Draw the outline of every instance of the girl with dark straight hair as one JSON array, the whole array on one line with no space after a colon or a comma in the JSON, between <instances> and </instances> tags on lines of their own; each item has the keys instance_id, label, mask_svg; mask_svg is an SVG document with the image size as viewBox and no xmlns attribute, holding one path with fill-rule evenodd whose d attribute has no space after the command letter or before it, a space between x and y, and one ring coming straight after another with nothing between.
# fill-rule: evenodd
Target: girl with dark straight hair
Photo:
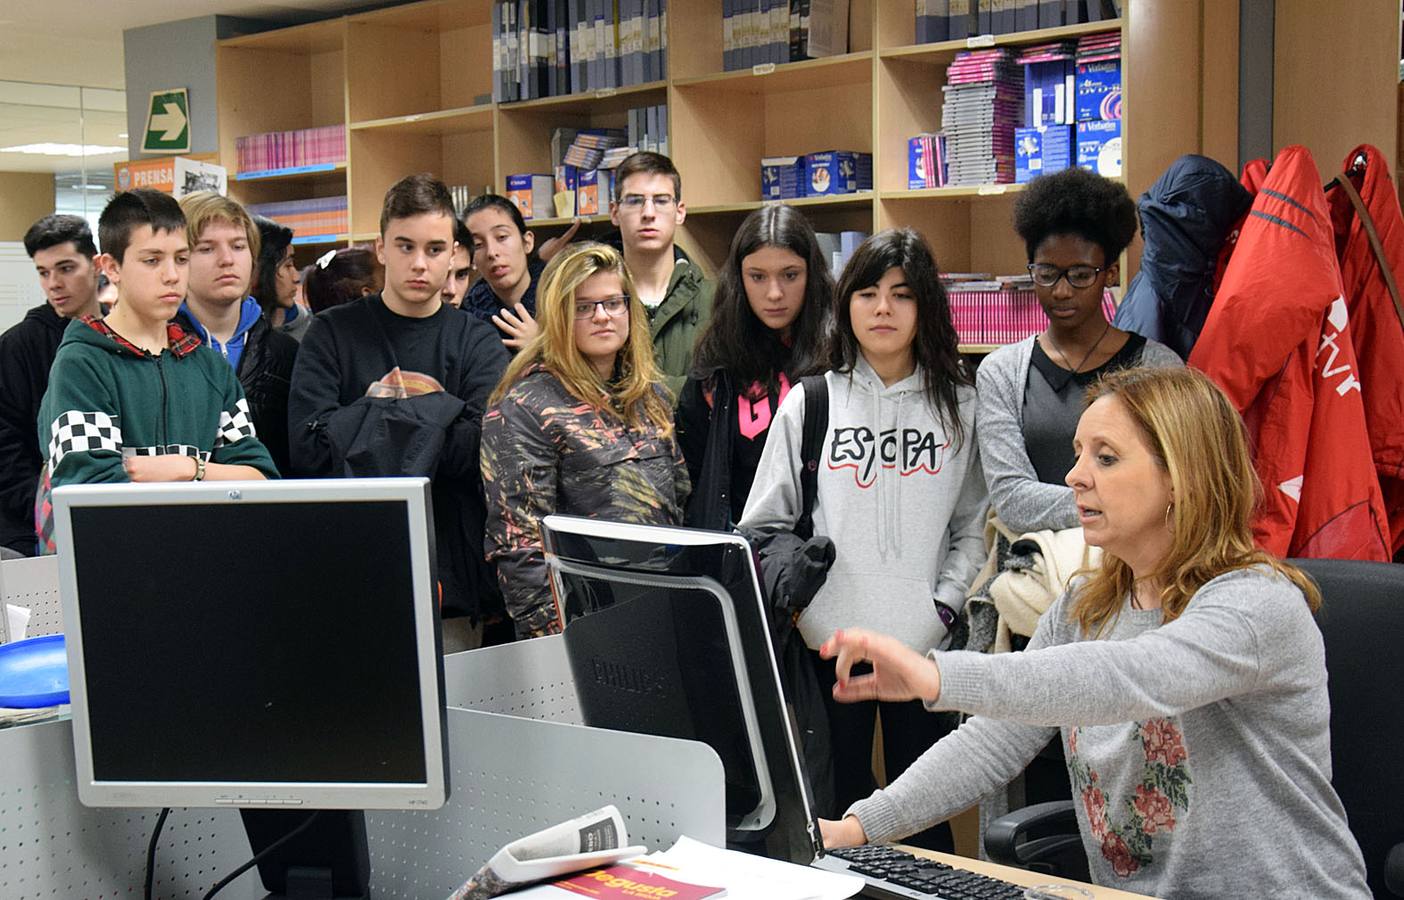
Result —
<instances>
[{"instance_id":1,"label":"girl with dark straight hair","mask_svg":"<svg viewBox=\"0 0 1404 900\"><path fill-rule=\"evenodd\" d=\"M727 260L719 274L710 323L697 341L692 374L681 391L677 413L678 438L695 489L687 511L687 525L724 530L740 519L774 413L794 383L802 376L820 372L834 283L812 228L802 213L785 206L770 206L750 213L734 236Z\"/></svg>"},{"instance_id":2,"label":"girl with dark straight hair","mask_svg":"<svg viewBox=\"0 0 1404 900\"><path fill-rule=\"evenodd\" d=\"M834 561L825 581L799 616L796 624L809 650L825 698L839 809L870 794L875 784L871 763L876 713L881 712L886 773L896 778L945 732L944 723L916 702L839 705L832 700L835 666L817 655L821 643L838 628L863 627L898 635L914 649L945 647L971 581L983 561L983 530L987 501L974 433L974 388L957 351L957 339L932 253L920 235L910 230L889 230L872 236L858 248L839 280L829 354L827 427L818 463L817 491L812 512L813 536L831 539ZM792 531L801 513L801 452L806 391L794 390L781 405L740 523L742 530ZM910 840L929 849L952 849L950 829L944 822Z\"/></svg>"}]
</instances>

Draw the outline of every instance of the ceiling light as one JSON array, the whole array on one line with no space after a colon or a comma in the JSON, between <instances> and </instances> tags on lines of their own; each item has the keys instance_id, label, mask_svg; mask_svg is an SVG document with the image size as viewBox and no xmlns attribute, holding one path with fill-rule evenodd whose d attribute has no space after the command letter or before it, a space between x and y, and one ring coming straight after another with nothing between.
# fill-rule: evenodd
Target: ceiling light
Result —
<instances>
[{"instance_id":1,"label":"ceiling light","mask_svg":"<svg viewBox=\"0 0 1404 900\"><path fill-rule=\"evenodd\" d=\"M66 143L37 143L0 148L0 153L22 153L26 154L74 157L107 155L128 152L125 146L85 145Z\"/></svg>"}]
</instances>

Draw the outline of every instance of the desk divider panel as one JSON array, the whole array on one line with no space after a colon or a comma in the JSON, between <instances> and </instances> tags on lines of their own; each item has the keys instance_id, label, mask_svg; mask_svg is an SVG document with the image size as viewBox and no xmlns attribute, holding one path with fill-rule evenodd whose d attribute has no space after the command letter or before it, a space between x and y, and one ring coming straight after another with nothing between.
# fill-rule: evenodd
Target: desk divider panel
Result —
<instances>
[{"instance_id":1,"label":"desk divider panel","mask_svg":"<svg viewBox=\"0 0 1404 900\"><path fill-rule=\"evenodd\" d=\"M31 615L27 628L26 637L35 637L62 633L63 629L58 580L58 556L47 556L0 561L0 644L11 640L5 629L3 604L7 603L30 609Z\"/></svg>"},{"instance_id":2,"label":"desk divider panel","mask_svg":"<svg viewBox=\"0 0 1404 900\"><path fill-rule=\"evenodd\" d=\"M623 813L632 843L663 850L684 834L720 847L724 840L724 774L719 756L704 743L590 728L581 724L561 640L541 637L529 642L451 655L445 661L451 796L443 809L431 812L367 812L374 898L442 899L507 842L612 802ZM0 730L0 899L21 900L44 898L140 896L146 850L157 809L89 809L77 801L70 720L63 719ZM235 810L175 809L169 817L159 843L155 895L164 898L197 898L251 855L240 819ZM221 898L263 898L256 872L250 871L221 892ZM465 698L516 713L510 715L456 708Z\"/></svg>"},{"instance_id":3,"label":"desk divider panel","mask_svg":"<svg viewBox=\"0 0 1404 900\"><path fill-rule=\"evenodd\" d=\"M718 847L725 844L724 776L721 760L707 744L450 708L448 712L451 766L451 795L444 808L431 812L367 813L374 899L445 898L506 842L612 803L624 817L631 843L664 850L684 834Z\"/></svg>"},{"instance_id":4,"label":"desk divider panel","mask_svg":"<svg viewBox=\"0 0 1404 900\"><path fill-rule=\"evenodd\" d=\"M444 657L446 705L450 706L569 724L583 724L563 636L550 635L510 644L450 654Z\"/></svg>"}]
</instances>

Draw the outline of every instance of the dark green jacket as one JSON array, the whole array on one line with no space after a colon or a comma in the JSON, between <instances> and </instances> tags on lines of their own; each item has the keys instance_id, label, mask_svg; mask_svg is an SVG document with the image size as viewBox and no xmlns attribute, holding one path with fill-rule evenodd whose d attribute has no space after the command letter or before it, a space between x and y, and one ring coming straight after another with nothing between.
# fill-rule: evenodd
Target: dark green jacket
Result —
<instances>
[{"instance_id":1,"label":"dark green jacket","mask_svg":"<svg viewBox=\"0 0 1404 900\"><path fill-rule=\"evenodd\" d=\"M715 285L705 278L698 266L680 257L675 263L664 300L650 312L650 328L657 365L676 403L690 369L695 341L710 320Z\"/></svg>"},{"instance_id":2,"label":"dark green jacket","mask_svg":"<svg viewBox=\"0 0 1404 900\"><path fill-rule=\"evenodd\" d=\"M156 357L119 338L101 319L89 318L69 324L59 348L39 412L38 431L52 485L127 481L122 459L127 455L197 455L215 463L252 466L271 478L279 476L265 446L257 438L243 390L227 362L177 325L167 326L172 348Z\"/></svg>"}]
</instances>

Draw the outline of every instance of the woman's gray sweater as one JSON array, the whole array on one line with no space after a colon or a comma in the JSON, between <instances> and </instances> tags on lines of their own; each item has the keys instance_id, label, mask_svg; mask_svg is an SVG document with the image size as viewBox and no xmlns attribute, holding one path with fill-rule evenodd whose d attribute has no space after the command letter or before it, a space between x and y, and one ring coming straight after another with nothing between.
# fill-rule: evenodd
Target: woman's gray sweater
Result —
<instances>
[{"instance_id":1,"label":"woman's gray sweater","mask_svg":"<svg viewBox=\"0 0 1404 900\"><path fill-rule=\"evenodd\" d=\"M961 811L1017 774L1050 739L1061 731L1081 834L1096 883L1175 900L1253 897L1368 898L1364 863L1331 784L1329 703L1322 637L1298 587L1263 566L1220 575L1200 588L1179 618L1162 625L1160 610L1132 610L1128 600L1098 640L1083 634L1067 592L1043 616L1027 652L989 655L969 652L932 653L941 671L941 695L932 709L967 711L976 716L931 748L891 785L851 807L871 842L899 839Z\"/></svg>"}]
</instances>

